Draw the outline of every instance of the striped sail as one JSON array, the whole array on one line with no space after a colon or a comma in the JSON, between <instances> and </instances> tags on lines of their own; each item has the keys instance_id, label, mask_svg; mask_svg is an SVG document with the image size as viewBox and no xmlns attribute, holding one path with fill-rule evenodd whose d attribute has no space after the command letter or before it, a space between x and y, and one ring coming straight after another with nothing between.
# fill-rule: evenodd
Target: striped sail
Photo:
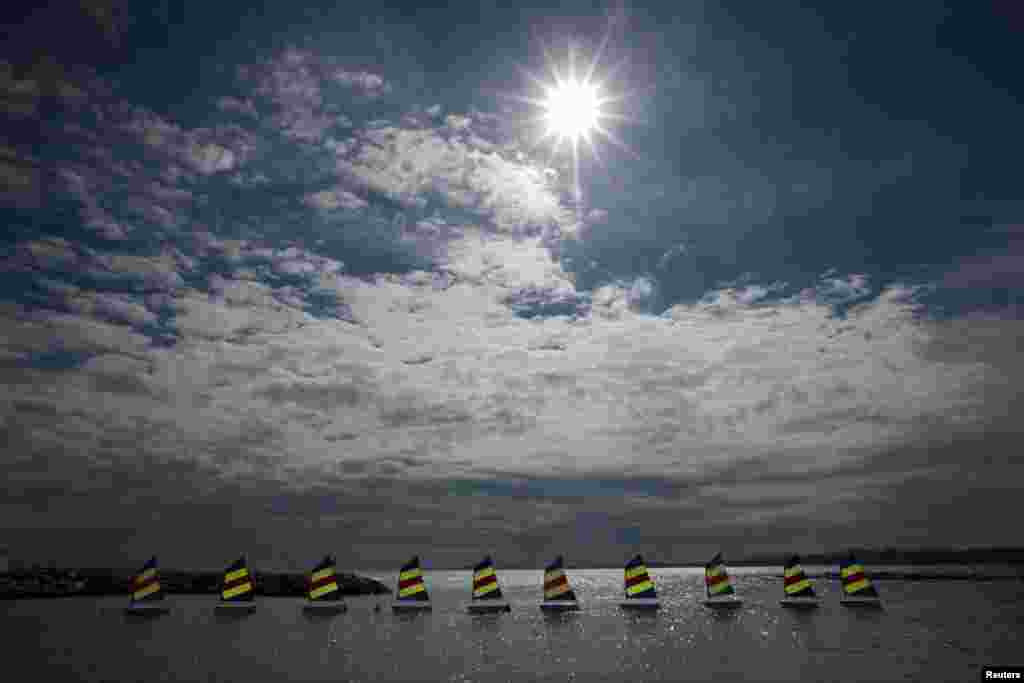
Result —
<instances>
[{"instance_id":1,"label":"striped sail","mask_svg":"<svg viewBox=\"0 0 1024 683\"><path fill-rule=\"evenodd\" d=\"M502 600L502 595L496 573L495 573L493 561L490 556L486 556L481 562L474 567L472 601L483 600Z\"/></svg>"},{"instance_id":2,"label":"striped sail","mask_svg":"<svg viewBox=\"0 0 1024 683\"><path fill-rule=\"evenodd\" d=\"M254 589L251 575L246 565L245 557L243 555L225 570L221 593L221 602L241 602L252 601L254 597Z\"/></svg>"},{"instance_id":3,"label":"striped sail","mask_svg":"<svg viewBox=\"0 0 1024 683\"><path fill-rule=\"evenodd\" d=\"M317 602L336 601L340 599L340 592L336 577L336 564L333 556L327 555L321 562L314 567L310 574L307 593L307 599L311 602Z\"/></svg>"},{"instance_id":4,"label":"striped sail","mask_svg":"<svg viewBox=\"0 0 1024 683\"><path fill-rule=\"evenodd\" d=\"M544 581L544 600L549 602L556 601L576 601L576 596L570 585L564 570L564 562L563 558L560 554L554 561L545 568Z\"/></svg>"},{"instance_id":5,"label":"striped sail","mask_svg":"<svg viewBox=\"0 0 1024 683\"><path fill-rule=\"evenodd\" d=\"M130 600L131 604L164 600L164 595L159 580L157 565L157 558L154 556L149 559L132 579Z\"/></svg>"},{"instance_id":6,"label":"striped sail","mask_svg":"<svg viewBox=\"0 0 1024 683\"><path fill-rule=\"evenodd\" d=\"M641 555L637 555L625 565L624 580L626 599L653 599L657 598L655 587Z\"/></svg>"},{"instance_id":7,"label":"striped sail","mask_svg":"<svg viewBox=\"0 0 1024 683\"><path fill-rule=\"evenodd\" d=\"M724 561L720 552L705 566L705 579L707 595L708 598L730 595L736 595L724 565Z\"/></svg>"},{"instance_id":8,"label":"striped sail","mask_svg":"<svg viewBox=\"0 0 1024 683\"><path fill-rule=\"evenodd\" d=\"M863 568L855 559L851 552L849 558L840 562L840 575L844 596L848 597L869 598L877 598L878 594L875 588L866 575Z\"/></svg>"},{"instance_id":9,"label":"striped sail","mask_svg":"<svg viewBox=\"0 0 1024 683\"><path fill-rule=\"evenodd\" d=\"M396 596L396 600L402 602L429 602L429 596L424 581L418 556L414 556L411 560L400 568Z\"/></svg>"},{"instance_id":10,"label":"striped sail","mask_svg":"<svg viewBox=\"0 0 1024 683\"><path fill-rule=\"evenodd\" d=\"M813 586L800 565L798 556L794 555L784 566L784 593L787 598L816 598Z\"/></svg>"}]
</instances>

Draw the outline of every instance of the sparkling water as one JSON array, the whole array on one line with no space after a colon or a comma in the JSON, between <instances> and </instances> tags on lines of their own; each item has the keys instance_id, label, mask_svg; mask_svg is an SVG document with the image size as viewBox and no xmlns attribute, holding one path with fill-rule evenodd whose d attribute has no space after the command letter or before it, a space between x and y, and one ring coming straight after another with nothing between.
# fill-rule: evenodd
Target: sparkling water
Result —
<instances>
[{"instance_id":1,"label":"sparkling water","mask_svg":"<svg viewBox=\"0 0 1024 683\"><path fill-rule=\"evenodd\" d=\"M416 681L699 681L712 680L797 681L974 681L984 665L1024 664L1018 641L1024 621L1024 583L1017 581L876 581L885 609L881 610L841 607L836 580L813 579L822 605L812 612L782 609L781 568L730 568L743 608L722 612L703 606L703 569L650 569L663 605L658 613L630 614L621 609L623 570L566 570L582 606L578 613L542 614L542 570L504 571L498 564L499 579L513 612L484 615L467 615L471 571L424 571L434 608L432 613L393 615L389 596L347 598L349 611L332 618L310 618L302 613L300 598L261 598L256 614L221 618L213 614L216 596L168 596L171 615L149 620L130 620L121 613L125 598L73 598L0 602L0 617L7 668L18 679L74 681ZM392 572L369 574L393 586L398 569Z\"/></svg>"}]
</instances>

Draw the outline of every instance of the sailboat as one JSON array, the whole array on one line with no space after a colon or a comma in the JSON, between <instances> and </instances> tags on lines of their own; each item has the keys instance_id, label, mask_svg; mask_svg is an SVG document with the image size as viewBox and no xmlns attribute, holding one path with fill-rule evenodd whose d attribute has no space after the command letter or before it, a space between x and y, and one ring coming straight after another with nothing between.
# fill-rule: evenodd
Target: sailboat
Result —
<instances>
[{"instance_id":1,"label":"sailboat","mask_svg":"<svg viewBox=\"0 0 1024 683\"><path fill-rule=\"evenodd\" d=\"M474 567L473 581L472 600L467 609L470 613L505 612L511 612L510 604L503 599L492 559L489 555Z\"/></svg>"},{"instance_id":2,"label":"sailboat","mask_svg":"<svg viewBox=\"0 0 1024 683\"><path fill-rule=\"evenodd\" d=\"M544 600L539 607L544 611L562 611L575 610L579 608L578 602L574 592L570 585L564 569L564 559L560 554L545 568L543 589Z\"/></svg>"},{"instance_id":3,"label":"sailboat","mask_svg":"<svg viewBox=\"0 0 1024 683\"><path fill-rule=\"evenodd\" d=\"M658 609L660 605L656 592L655 586L648 572L642 556L638 554L625 565L624 578L625 600L620 603L621 607L633 609Z\"/></svg>"},{"instance_id":4,"label":"sailboat","mask_svg":"<svg viewBox=\"0 0 1024 683\"><path fill-rule=\"evenodd\" d=\"M425 611L432 610L432 605L424 581L418 556L414 556L400 568L396 596L392 606L393 612L416 611Z\"/></svg>"},{"instance_id":5,"label":"sailboat","mask_svg":"<svg viewBox=\"0 0 1024 683\"><path fill-rule=\"evenodd\" d=\"M247 567L244 555L229 566L225 570L221 593L220 603L215 607L218 612L250 612L255 611L256 607L254 600L254 587L251 575Z\"/></svg>"},{"instance_id":6,"label":"sailboat","mask_svg":"<svg viewBox=\"0 0 1024 683\"><path fill-rule=\"evenodd\" d=\"M863 567L856 560L851 552L848 558L840 563L840 575L843 593L839 603L850 606L866 606L881 607L882 603L876 589L866 575Z\"/></svg>"},{"instance_id":7,"label":"sailboat","mask_svg":"<svg viewBox=\"0 0 1024 683\"><path fill-rule=\"evenodd\" d=\"M798 556L794 555L784 564L784 578L783 582L784 596L780 601L781 605L791 607L818 607L819 601L812 584L801 567Z\"/></svg>"},{"instance_id":8,"label":"sailboat","mask_svg":"<svg viewBox=\"0 0 1024 683\"><path fill-rule=\"evenodd\" d=\"M125 609L125 613L136 615L155 615L166 614L171 611L164 602L164 593L158 578L157 559L154 555L143 566L132 579L129 605Z\"/></svg>"},{"instance_id":9,"label":"sailboat","mask_svg":"<svg viewBox=\"0 0 1024 683\"><path fill-rule=\"evenodd\" d=\"M346 611L346 606L342 599L336 576L336 564L334 558L328 554L310 573L307 594L307 602L303 607L303 611L310 614L338 614Z\"/></svg>"},{"instance_id":10,"label":"sailboat","mask_svg":"<svg viewBox=\"0 0 1024 683\"><path fill-rule=\"evenodd\" d=\"M736 607L741 605L742 601L737 595L726 570L721 552L717 554L705 567L706 598L704 602L705 606L720 607Z\"/></svg>"}]
</instances>

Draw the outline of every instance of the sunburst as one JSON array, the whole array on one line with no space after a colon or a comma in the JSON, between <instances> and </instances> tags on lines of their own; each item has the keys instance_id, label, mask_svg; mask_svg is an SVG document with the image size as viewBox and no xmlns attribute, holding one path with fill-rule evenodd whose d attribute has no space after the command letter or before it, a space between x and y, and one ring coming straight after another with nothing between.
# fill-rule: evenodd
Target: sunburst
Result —
<instances>
[{"instance_id":1,"label":"sunburst","mask_svg":"<svg viewBox=\"0 0 1024 683\"><path fill-rule=\"evenodd\" d=\"M611 107L624 99L625 95L610 93L608 85L622 62L598 76L598 67L609 37L607 32L593 58L581 75L577 73L577 46L570 44L566 62L561 70L547 49L543 48L545 64L550 80L545 80L525 69L520 70L532 84L536 94L532 96L506 94L508 98L522 102L540 110L539 114L533 116L527 120L540 133L535 135L535 146L551 145L548 165L567 146L570 152L573 172L572 183L578 212L582 211L582 190L580 180L581 141L593 157L604 167L604 163L599 150L598 138L611 143L631 154L631 150L611 131L611 123L617 121L631 121L630 117L612 111Z\"/></svg>"}]
</instances>

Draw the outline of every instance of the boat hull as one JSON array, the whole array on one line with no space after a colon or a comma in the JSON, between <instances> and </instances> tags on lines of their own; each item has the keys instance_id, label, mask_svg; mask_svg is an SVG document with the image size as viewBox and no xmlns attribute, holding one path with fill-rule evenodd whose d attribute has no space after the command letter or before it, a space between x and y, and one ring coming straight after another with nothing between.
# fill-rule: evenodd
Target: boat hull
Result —
<instances>
[{"instance_id":1,"label":"boat hull","mask_svg":"<svg viewBox=\"0 0 1024 683\"><path fill-rule=\"evenodd\" d=\"M501 612L510 612L511 608L509 603L505 601L490 600L470 603L466 607L467 611L472 614L477 614Z\"/></svg>"},{"instance_id":2,"label":"boat hull","mask_svg":"<svg viewBox=\"0 0 1024 683\"><path fill-rule=\"evenodd\" d=\"M131 605L124 608L124 613L130 615L138 615L153 616L162 615L170 613L170 607L163 605L141 605Z\"/></svg>"},{"instance_id":3,"label":"boat hull","mask_svg":"<svg viewBox=\"0 0 1024 683\"><path fill-rule=\"evenodd\" d=\"M882 608L882 603L879 597L846 597L840 599L840 604L842 605L854 607L869 607Z\"/></svg>"},{"instance_id":4,"label":"boat hull","mask_svg":"<svg viewBox=\"0 0 1024 683\"><path fill-rule=\"evenodd\" d=\"M257 608L256 604L252 602L248 603L220 603L215 606L215 611L220 613L233 614L241 614L255 612Z\"/></svg>"},{"instance_id":5,"label":"boat hull","mask_svg":"<svg viewBox=\"0 0 1024 683\"><path fill-rule=\"evenodd\" d=\"M704 600L704 605L709 607L720 608L734 608L742 606L743 603L741 598L735 597L730 597L728 598L717 599L711 598Z\"/></svg>"},{"instance_id":6,"label":"boat hull","mask_svg":"<svg viewBox=\"0 0 1024 683\"><path fill-rule=\"evenodd\" d=\"M808 608L814 608L819 606L819 602L818 598L797 597L791 598L784 598L780 600L780 605L785 607Z\"/></svg>"},{"instance_id":7,"label":"boat hull","mask_svg":"<svg viewBox=\"0 0 1024 683\"><path fill-rule=\"evenodd\" d=\"M302 609L304 613L311 614L321 614L326 615L343 613L347 611L347 606L343 603L311 603L303 605Z\"/></svg>"},{"instance_id":8,"label":"boat hull","mask_svg":"<svg viewBox=\"0 0 1024 683\"><path fill-rule=\"evenodd\" d=\"M579 603L574 600L565 600L561 601L545 601L540 604L540 609L546 611L554 612L578 610L579 608Z\"/></svg>"},{"instance_id":9,"label":"boat hull","mask_svg":"<svg viewBox=\"0 0 1024 683\"><path fill-rule=\"evenodd\" d=\"M639 610L656 610L660 608L660 601L656 598L636 598L634 599L627 599L619 603L623 609Z\"/></svg>"},{"instance_id":10,"label":"boat hull","mask_svg":"<svg viewBox=\"0 0 1024 683\"><path fill-rule=\"evenodd\" d=\"M392 608L393 612L411 612L432 611L432 603L428 601L396 601L392 603Z\"/></svg>"}]
</instances>

